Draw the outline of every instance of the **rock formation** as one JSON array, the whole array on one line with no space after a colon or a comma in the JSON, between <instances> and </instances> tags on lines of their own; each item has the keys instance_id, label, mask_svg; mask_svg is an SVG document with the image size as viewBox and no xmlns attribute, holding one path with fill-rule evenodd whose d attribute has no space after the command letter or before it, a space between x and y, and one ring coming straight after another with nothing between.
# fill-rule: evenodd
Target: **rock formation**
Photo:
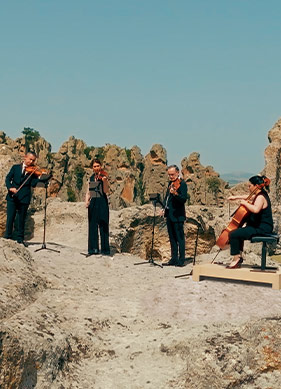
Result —
<instances>
[{"instance_id":1,"label":"rock formation","mask_svg":"<svg viewBox=\"0 0 281 389\"><path fill-rule=\"evenodd\" d=\"M223 206L225 199L225 191L228 187L227 183L223 180L219 178L219 174L215 172L212 166L203 167L200 162L200 154L195 152L190 154L189 158L184 158L181 163L182 167L182 173L184 178L188 185L188 191L190 198L190 203L193 204L212 205Z\"/></svg>"},{"instance_id":2,"label":"rock formation","mask_svg":"<svg viewBox=\"0 0 281 389\"><path fill-rule=\"evenodd\" d=\"M167 186L167 156L165 148L158 144L153 145L149 153L144 158L139 147L134 146L130 149L122 148L116 145L108 145L101 147L87 146L83 141L72 136L61 146L58 152L52 153L50 144L43 138L36 136L30 138L26 135L15 140L10 139L4 132L0 132L0 166L2 174L0 180L0 213L1 217L0 226L0 235L3 234L5 221L6 193L4 179L12 164L19 163L27 148L33 149L38 155L38 163L40 167L48 168L53 174L48 189L48 197L57 197L64 201L76 202L83 201L87 188L88 179L92 173L91 162L94 158L98 158L103 162L104 168L109 173L110 187L109 201L111 209L117 210L127 207L149 203L149 195L153 193L159 193L163 199ZM202 166L199 153L194 152L181 160L182 174L188 185L189 198L188 203L194 205L226 207L226 199L229 193L234 193L245 190L245 186L240 184L230 189L227 184L211 166ZM280 128L281 122L280 119L268 133L270 143L265 152L266 163L264 173L271 178L271 197L274 209L276 231L280 230L279 223L281 208L279 211L280 196L279 173L281 142ZM31 215L43 205L44 191L36 187L29 213ZM226 208L225 214L229 213Z\"/></svg>"},{"instance_id":3,"label":"rock formation","mask_svg":"<svg viewBox=\"0 0 281 389\"><path fill-rule=\"evenodd\" d=\"M145 200L148 200L150 194L155 193L159 193L163 199L165 195L165 191L167 187L167 154L165 149L160 144L154 144L149 153L144 160L143 182L144 190L144 196Z\"/></svg>"},{"instance_id":4,"label":"rock formation","mask_svg":"<svg viewBox=\"0 0 281 389\"><path fill-rule=\"evenodd\" d=\"M144 259L149 259L151 254L152 230L154 211L152 204L148 204L141 206L133 206L116 211L110 210L110 241L111 251L117 253L128 253L136 255ZM187 222L185 223L186 245L186 256L191 258L194 254L196 238L198 229L197 254L209 253L215 243L215 236L220 232L223 220L223 212L221 208L213 207L208 209L201 206L189 206L187 209ZM81 243L81 234L87 247L87 212L84 203L78 203L64 202L57 198L48 198L47 215L47 237L50 235L59 237L54 240L60 244L65 244L65 236L59 238L61 230L65 225L69 224L69 229L66 237L77 244ZM157 207L156 211L153 258L164 262L170 258L170 247L165 220L163 217L159 216L159 208ZM35 213L28 218L28 227L26 233L27 240L32 239L41 240L43 235L43 223L44 219L43 210Z\"/></svg>"},{"instance_id":5,"label":"rock formation","mask_svg":"<svg viewBox=\"0 0 281 389\"><path fill-rule=\"evenodd\" d=\"M281 234L281 224L280 220L281 212L281 177L280 173L281 159L281 119L279 119L274 125L272 129L268 132L268 136L269 144L265 150L265 167L262 173L267 176L271 180L270 189L270 196L272 203L273 208L274 228L277 233Z\"/></svg>"}]
</instances>

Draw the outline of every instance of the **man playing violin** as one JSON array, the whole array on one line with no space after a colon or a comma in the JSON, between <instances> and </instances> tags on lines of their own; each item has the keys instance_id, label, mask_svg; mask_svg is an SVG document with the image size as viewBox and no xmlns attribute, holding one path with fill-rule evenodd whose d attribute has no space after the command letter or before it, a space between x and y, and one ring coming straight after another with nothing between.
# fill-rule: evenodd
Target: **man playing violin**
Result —
<instances>
[{"instance_id":1,"label":"man playing violin","mask_svg":"<svg viewBox=\"0 0 281 389\"><path fill-rule=\"evenodd\" d=\"M90 178L86 195L85 203L88 210L88 252L87 257L92 255L99 254L99 242L98 229L100 234L101 248L101 253L104 255L110 255L109 238L109 209L107 195L109 191L109 185L107 175L102 169L100 160L94 159L92 164L93 174Z\"/></svg>"},{"instance_id":2,"label":"man playing violin","mask_svg":"<svg viewBox=\"0 0 281 389\"><path fill-rule=\"evenodd\" d=\"M16 215L18 216L17 241L27 247L27 245L24 241L24 230L27 212L31 199L31 187L35 187L39 180L36 176L28 172L32 166L34 166L37 157L35 153L30 150L24 157L23 163L13 165L6 177L5 183L8 190L8 193L6 197L7 203L7 212L6 231L4 237L7 239L12 239L13 228Z\"/></svg>"},{"instance_id":3,"label":"man playing violin","mask_svg":"<svg viewBox=\"0 0 281 389\"><path fill-rule=\"evenodd\" d=\"M241 267L243 260L242 256L244 240L249 240L256 235L264 235L271 234L273 230L273 222L271 204L268 194L264 188L269 187L269 180L264 176L259 176L257 175L250 178L248 186L250 193L257 193L251 202L245 200L250 197L246 195L229 196L228 200L241 200L239 203L250 211L246 226L231 231L229 235L230 253L233 257L232 262L226 267L232 269Z\"/></svg>"},{"instance_id":4,"label":"man playing violin","mask_svg":"<svg viewBox=\"0 0 281 389\"><path fill-rule=\"evenodd\" d=\"M187 199L187 185L185 181L179 177L179 168L175 165L170 165L168 168L168 172L169 182L167 192L164 201L164 208L161 213L166 217L166 221L171 249L171 258L169 262L162 264L165 265L183 266L185 259L185 247L184 224L186 218L185 209L185 203Z\"/></svg>"}]
</instances>

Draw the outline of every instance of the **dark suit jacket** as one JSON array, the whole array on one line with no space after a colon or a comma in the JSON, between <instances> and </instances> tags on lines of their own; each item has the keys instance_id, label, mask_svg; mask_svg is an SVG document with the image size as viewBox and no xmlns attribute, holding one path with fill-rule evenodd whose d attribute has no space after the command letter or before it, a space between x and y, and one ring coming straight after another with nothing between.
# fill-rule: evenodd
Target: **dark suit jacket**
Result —
<instances>
[{"instance_id":1,"label":"dark suit jacket","mask_svg":"<svg viewBox=\"0 0 281 389\"><path fill-rule=\"evenodd\" d=\"M171 182L169 182L168 190L167 191L164 202L165 206L167 203L167 208L165 213L168 218L173 222L184 222L186 217L185 210L185 203L187 199L187 185L186 183L183 179L178 190L177 189L178 195L176 195L170 194L169 188L171 184Z\"/></svg>"},{"instance_id":2,"label":"dark suit jacket","mask_svg":"<svg viewBox=\"0 0 281 389\"><path fill-rule=\"evenodd\" d=\"M35 187L39 180L36 176L31 176L19 191L16 195L12 196L12 193L9 191L6 197L6 201L18 201L23 204L29 204L31 200L31 187ZM22 175L22 164L16 164L18 165L13 165L6 177L5 183L8 190L13 187L18 189L20 186L26 179L28 175Z\"/></svg>"}]
</instances>

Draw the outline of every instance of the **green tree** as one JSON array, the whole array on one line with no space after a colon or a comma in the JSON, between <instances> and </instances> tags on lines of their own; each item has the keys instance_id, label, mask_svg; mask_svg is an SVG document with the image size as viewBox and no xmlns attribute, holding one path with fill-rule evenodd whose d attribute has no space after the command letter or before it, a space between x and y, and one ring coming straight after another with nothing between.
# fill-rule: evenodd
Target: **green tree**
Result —
<instances>
[{"instance_id":1,"label":"green tree","mask_svg":"<svg viewBox=\"0 0 281 389\"><path fill-rule=\"evenodd\" d=\"M126 155L129 162L129 165L132 166L134 165L134 161L132 160L131 151L130 149L125 148Z\"/></svg>"},{"instance_id":2,"label":"green tree","mask_svg":"<svg viewBox=\"0 0 281 389\"><path fill-rule=\"evenodd\" d=\"M24 127L22 133L25 137L25 145L26 151L33 149L34 149L34 145L36 141L40 138L40 133L32 128L28 127Z\"/></svg>"},{"instance_id":3,"label":"green tree","mask_svg":"<svg viewBox=\"0 0 281 389\"><path fill-rule=\"evenodd\" d=\"M23 129L22 134L24 134L26 140L32 142L37 141L40 137L40 133L32 128L28 127L24 127L24 131Z\"/></svg>"},{"instance_id":4,"label":"green tree","mask_svg":"<svg viewBox=\"0 0 281 389\"><path fill-rule=\"evenodd\" d=\"M72 188L71 187L67 187L67 201L70 202L76 202L76 196Z\"/></svg>"},{"instance_id":5,"label":"green tree","mask_svg":"<svg viewBox=\"0 0 281 389\"><path fill-rule=\"evenodd\" d=\"M91 160L89 159L91 159L90 152L94 150L96 148L93 146L89 146L91 147L86 147L84 150L84 154L86 155L87 159Z\"/></svg>"},{"instance_id":6,"label":"green tree","mask_svg":"<svg viewBox=\"0 0 281 389\"><path fill-rule=\"evenodd\" d=\"M103 161L105 157L104 149L103 147L99 147L98 146L97 151L94 158L100 160L101 162Z\"/></svg>"},{"instance_id":7,"label":"green tree","mask_svg":"<svg viewBox=\"0 0 281 389\"><path fill-rule=\"evenodd\" d=\"M81 165L77 165L74 170L74 172L76 179L76 186L79 191L82 189L83 185L83 180L85 173L85 171Z\"/></svg>"},{"instance_id":8,"label":"green tree","mask_svg":"<svg viewBox=\"0 0 281 389\"><path fill-rule=\"evenodd\" d=\"M141 204L142 206L145 202L145 198L144 193L145 193L145 189L142 177L141 175L138 180L137 179L135 185L134 189L134 193L135 197L139 197L140 199Z\"/></svg>"},{"instance_id":9,"label":"green tree","mask_svg":"<svg viewBox=\"0 0 281 389\"><path fill-rule=\"evenodd\" d=\"M214 196L217 204L218 198L218 194L220 191L220 185L221 185L220 181L218 177L211 177L207 179L208 191L212 193Z\"/></svg>"}]
</instances>

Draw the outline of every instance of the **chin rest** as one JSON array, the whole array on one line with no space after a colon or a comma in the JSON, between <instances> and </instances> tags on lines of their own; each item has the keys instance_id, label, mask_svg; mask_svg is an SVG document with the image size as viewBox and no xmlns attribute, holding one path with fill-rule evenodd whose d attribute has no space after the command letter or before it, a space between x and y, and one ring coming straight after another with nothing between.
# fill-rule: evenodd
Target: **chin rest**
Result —
<instances>
[{"instance_id":1,"label":"chin rest","mask_svg":"<svg viewBox=\"0 0 281 389\"><path fill-rule=\"evenodd\" d=\"M275 267L267 267L266 264L267 244L268 243L276 243L276 245L279 241L279 235L272 233L273 234L259 235L255 236L251 238L251 243L255 243L262 242L261 264L261 266L256 266L252 267L256 270L260 270L262 271L269 270L277 270L277 268Z\"/></svg>"}]
</instances>

